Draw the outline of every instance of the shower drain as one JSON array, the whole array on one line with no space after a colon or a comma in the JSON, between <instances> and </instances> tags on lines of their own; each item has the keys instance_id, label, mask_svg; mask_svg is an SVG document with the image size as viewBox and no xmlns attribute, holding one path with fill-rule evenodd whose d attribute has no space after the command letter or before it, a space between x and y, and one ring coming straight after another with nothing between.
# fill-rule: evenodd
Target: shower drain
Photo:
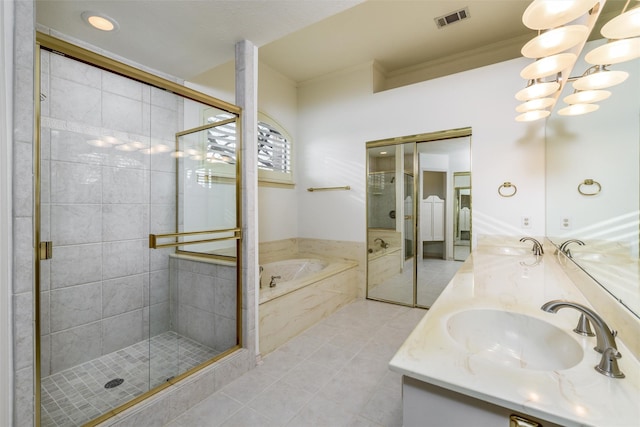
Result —
<instances>
[{"instance_id":1,"label":"shower drain","mask_svg":"<svg viewBox=\"0 0 640 427\"><path fill-rule=\"evenodd\" d=\"M109 389L116 387L120 385L124 382L124 379L120 378L116 378L109 381L104 385L104 388Z\"/></svg>"}]
</instances>

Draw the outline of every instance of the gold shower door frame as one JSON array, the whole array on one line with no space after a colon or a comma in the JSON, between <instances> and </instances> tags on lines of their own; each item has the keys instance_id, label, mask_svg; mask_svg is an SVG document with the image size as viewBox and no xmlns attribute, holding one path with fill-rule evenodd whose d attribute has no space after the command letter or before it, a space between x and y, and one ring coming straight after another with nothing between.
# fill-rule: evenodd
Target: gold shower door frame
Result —
<instances>
[{"instance_id":1,"label":"gold shower door frame","mask_svg":"<svg viewBox=\"0 0 640 427\"><path fill-rule=\"evenodd\" d=\"M176 376L89 422L84 426L95 426L152 396L234 352L242 347L242 320L241 316L242 286L241 274L242 268L241 246L242 242L241 227L241 150L241 108L110 58L106 57L43 33L36 32L35 84L34 91L35 114L34 121L34 302L33 308L34 316L34 418L36 427L41 425L41 334L40 291L41 260L51 259L54 254L53 242L41 242L41 196L42 192L41 179L41 115L40 102L41 84L40 80L41 64L41 50L47 50L163 90L171 92L184 98L216 108L234 115L237 130L236 163L236 228L221 230L212 230L184 233L169 233L149 236L150 248L186 246L197 242L178 242L179 236L203 234L225 234L220 237L210 237L201 240L207 241L236 240L236 282L237 290L236 313L236 345L211 359L183 373ZM161 238L175 238L173 243L157 243ZM205 256L200 254L188 253L193 256Z\"/></svg>"}]
</instances>

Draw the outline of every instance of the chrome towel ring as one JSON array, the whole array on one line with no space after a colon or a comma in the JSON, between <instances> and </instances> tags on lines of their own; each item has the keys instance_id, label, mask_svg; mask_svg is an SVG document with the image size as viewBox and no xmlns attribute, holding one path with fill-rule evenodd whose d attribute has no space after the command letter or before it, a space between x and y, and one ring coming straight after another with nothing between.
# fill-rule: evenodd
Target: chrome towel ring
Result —
<instances>
[{"instance_id":1,"label":"chrome towel ring","mask_svg":"<svg viewBox=\"0 0 640 427\"><path fill-rule=\"evenodd\" d=\"M592 196L596 195L600 192L602 188L600 184L592 179L586 179L578 185L578 191L581 195L588 196ZM589 187L595 187L595 191L587 192L583 191L582 186Z\"/></svg>"}]
</instances>

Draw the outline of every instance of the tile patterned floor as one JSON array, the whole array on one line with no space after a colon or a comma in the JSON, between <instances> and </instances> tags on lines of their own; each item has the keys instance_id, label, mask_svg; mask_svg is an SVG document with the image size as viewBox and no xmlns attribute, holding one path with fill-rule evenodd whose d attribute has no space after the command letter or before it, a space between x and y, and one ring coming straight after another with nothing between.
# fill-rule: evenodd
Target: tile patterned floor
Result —
<instances>
[{"instance_id":1,"label":"tile patterned floor","mask_svg":"<svg viewBox=\"0 0 640 427\"><path fill-rule=\"evenodd\" d=\"M150 383L154 387L175 375L214 357L217 353L207 347L173 332L167 332L128 347L42 379L41 399L42 403L41 422L42 427L59 426L79 426L147 391ZM126 380L120 385L109 390L104 387L108 380L119 378Z\"/></svg>"},{"instance_id":2,"label":"tile patterned floor","mask_svg":"<svg viewBox=\"0 0 640 427\"><path fill-rule=\"evenodd\" d=\"M401 398L401 376L388 369L388 362L426 312L425 310L365 300L357 300L341 309L265 357L263 363L204 400L170 423L165 427L241 427L281 426L294 427L335 427L346 426L393 427L402 425Z\"/></svg>"}]
</instances>

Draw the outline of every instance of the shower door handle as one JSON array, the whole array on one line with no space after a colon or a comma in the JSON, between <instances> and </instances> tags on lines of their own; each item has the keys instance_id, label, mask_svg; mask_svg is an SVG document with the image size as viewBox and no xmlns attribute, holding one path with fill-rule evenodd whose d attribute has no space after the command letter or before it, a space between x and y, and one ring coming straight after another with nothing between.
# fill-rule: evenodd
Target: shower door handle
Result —
<instances>
[{"instance_id":1,"label":"shower door handle","mask_svg":"<svg viewBox=\"0 0 640 427\"><path fill-rule=\"evenodd\" d=\"M47 260L52 259L53 253L53 245L52 241L45 241L39 243L39 259L42 260Z\"/></svg>"},{"instance_id":2,"label":"shower door handle","mask_svg":"<svg viewBox=\"0 0 640 427\"><path fill-rule=\"evenodd\" d=\"M157 249L171 247L183 246L229 240L239 240L241 237L241 228L232 228L234 229L212 230L176 233L158 234L149 234L149 248L153 249ZM228 234L222 237L213 237L190 241L176 241L164 243L158 243L158 239L172 238L176 239L180 237L185 237L203 235L210 235L213 234ZM233 235L228 235L230 232Z\"/></svg>"}]
</instances>

